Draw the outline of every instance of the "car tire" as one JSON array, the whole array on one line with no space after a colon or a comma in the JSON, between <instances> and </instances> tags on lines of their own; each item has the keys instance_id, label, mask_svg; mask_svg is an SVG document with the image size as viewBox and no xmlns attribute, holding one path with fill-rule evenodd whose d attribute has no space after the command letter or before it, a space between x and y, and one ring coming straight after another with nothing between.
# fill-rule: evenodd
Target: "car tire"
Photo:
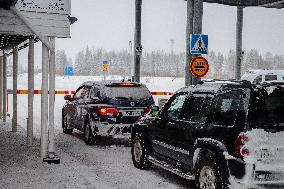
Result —
<instances>
[{"instance_id":1,"label":"car tire","mask_svg":"<svg viewBox=\"0 0 284 189\"><path fill-rule=\"evenodd\" d=\"M68 119L67 114L63 116L62 117L62 123L63 133L67 134L71 134L73 131L73 129L68 129L69 125L68 124Z\"/></svg>"},{"instance_id":2,"label":"car tire","mask_svg":"<svg viewBox=\"0 0 284 189\"><path fill-rule=\"evenodd\" d=\"M196 164L195 181L196 185L196 189L209 189L213 188L222 189L229 189L229 186L228 175L224 165L223 165L213 157L209 157L198 162L197 166Z\"/></svg>"},{"instance_id":3,"label":"car tire","mask_svg":"<svg viewBox=\"0 0 284 189\"><path fill-rule=\"evenodd\" d=\"M94 144L95 140L95 136L93 132L92 131L91 127L90 122L86 122L84 126L84 140L87 145L89 145Z\"/></svg>"},{"instance_id":4,"label":"car tire","mask_svg":"<svg viewBox=\"0 0 284 189\"><path fill-rule=\"evenodd\" d=\"M151 164L148 159L149 155L149 150L145 140L140 134L137 134L132 140L131 146L131 150L132 160L135 167L139 169L146 169L150 168Z\"/></svg>"}]
</instances>

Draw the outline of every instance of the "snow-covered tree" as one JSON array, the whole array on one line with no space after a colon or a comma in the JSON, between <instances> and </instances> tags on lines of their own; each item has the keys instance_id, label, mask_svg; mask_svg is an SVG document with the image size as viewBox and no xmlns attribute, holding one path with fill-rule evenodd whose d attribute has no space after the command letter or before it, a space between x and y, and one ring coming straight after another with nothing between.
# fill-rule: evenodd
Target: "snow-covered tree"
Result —
<instances>
[{"instance_id":1,"label":"snow-covered tree","mask_svg":"<svg viewBox=\"0 0 284 189\"><path fill-rule=\"evenodd\" d=\"M57 50L56 53L55 60L56 64L55 68L56 70L56 74L59 75L64 75L64 69L67 65L68 67L68 61L67 56L65 52L65 50Z\"/></svg>"}]
</instances>

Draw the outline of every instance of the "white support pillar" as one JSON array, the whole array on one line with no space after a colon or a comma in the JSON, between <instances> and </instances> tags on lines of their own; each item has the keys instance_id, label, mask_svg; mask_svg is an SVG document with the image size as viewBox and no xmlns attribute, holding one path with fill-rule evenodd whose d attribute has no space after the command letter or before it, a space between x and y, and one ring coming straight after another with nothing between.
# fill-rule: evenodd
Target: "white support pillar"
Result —
<instances>
[{"instance_id":1,"label":"white support pillar","mask_svg":"<svg viewBox=\"0 0 284 189\"><path fill-rule=\"evenodd\" d=\"M48 137L47 129L48 115L48 72L49 54L49 50L46 45L42 43L42 84L41 91L42 89L41 100L41 156L42 160L47 157ZM48 40L48 37L44 37L44 40Z\"/></svg>"},{"instance_id":2,"label":"white support pillar","mask_svg":"<svg viewBox=\"0 0 284 189\"><path fill-rule=\"evenodd\" d=\"M3 59L3 122L6 122L7 111L6 107L7 109L7 54L4 54Z\"/></svg>"},{"instance_id":3,"label":"white support pillar","mask_svg":"<svg viewBox=\"0 0 284 189\"><path fill-rule=\"evenodd\" d=\"M187 13L186 38L186 55L185 72L185 86L188 86L192 84L192 74L190 70L190 66L189 66L192 60L193 56L190 52L190 37L193 32L193 25L194 7L194 2L190 0L187 0Z\"/></svg>"},{"instance_id":4,"label":"white support pillar","mask_svg":"<svg viewBox=\"0 0 284 189\"><path fill-rule=\"evenodd\" d=\"M241 78L241 67L242 55L242 40L243 22L243 7L237 7L237 15L236 32L236 54L235 71L235 79L240 80Z\"/></svg>"},{"instance_id":5,"label":"white support pillar","mask_svg":"<svg viewBox=\"0 0 284 189\"><path fill-rule=\"evenodd\" d=\"M3 114L3 61L4 63L3 58L5 57L1 56L0 57L0 118L2 118Z\"/></svg>"},{"instance_id":6,"label":"white support pillar","mask_svg":"<svg viewBox=\"0 0 284 189\"><path fill-rule=\"evenodd\" d=\"M54 158L54 117L54 112L55 94L55 51L53 50L50 51L49 71L49 136L49 158ZM50 41L53 46L53 49L55 49L55 37L50 37Z\"/></svg>"},{"instance_id":7,"label":"white support pillar","mask_svg":"<svg viewBox=\"0 0 284 189\"><path fill-rule=\"evenodd\" d=\"M134 43L135 47L134 54L134 81L136 82L140 82L140 73L141 59L142 53L141 36L141 24L142 6L142 0L135 0L135 30Z\"/></svg>"},{"instance_id":8,"label":"white support pillar","mask_svg":"<svg viewBox=\"0 0 284 189\"><path fill-rule=\"evenodd\" d=\"M18 70L18 47L14 47L13 50L13 110L12 127L12 132L17 132L17 88Z\"/></svg>"},{"instance_id":9,"label":"white support pillar","mask_svg":"<svg viewBox=\"0 0 284 189\"><path fill-rule=\"evenodd\" d=\"M32 146L33 140L33 110L34 92L34 39L32 38L33 39L29 39L29 43L28 60L28 111L27 130L27 144L28 146Z\"/></svg>"},{"instance_id":10,"label":"white support pillar","mask_svg":"<svg viewBox=\"0 0 284 189\"><path fill-rule=\"evenodd\" d=\"M202 30L203 16L203 0L194 0L194 6L193 23L193 33L196 34L202 34ZM200 80L201 82L201 78L199 77L192 76L192 84L196 85ZM194 58L198 55L194 55L193 58Z\"/></svg>"}]
</instances>

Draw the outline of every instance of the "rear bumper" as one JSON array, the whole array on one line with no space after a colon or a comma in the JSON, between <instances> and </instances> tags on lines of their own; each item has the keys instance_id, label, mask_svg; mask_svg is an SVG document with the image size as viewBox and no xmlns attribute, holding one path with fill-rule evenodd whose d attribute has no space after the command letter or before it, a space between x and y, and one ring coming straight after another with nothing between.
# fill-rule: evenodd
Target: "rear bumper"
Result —
<instances>
[{"instance_id":1,"label":"rear bumper","mask_svg":"<svg viewBox=\"0 0 284 189\"><path fill-rule=\"evenodd\" d=\"M260 188L263 186L269 186L269 188L277 187L282 186L281 188L283 188L284 184L284 162L282 161L278 161L266 162L258 161L255 163L248 163L243 160L242 159L231 156L227 156L226 160L227 160L228 169L230 174L230 181L233 186L238 186L238 188L246 187L253 188Z\"/></svg>"},{"instance_id":2,"label":"rear bumper","mask_svg":"<svg viewBox=\"0 0 284 189\"><path fill-rule=\"evenodd\" d=\"M251 188L260 188L264 186L269 188L274 187L284 186L284 167L271 164L261 165L251 164L239 163L241 162L236 163L236 161L230 163L228 162L230 172L234 179L230 181L233 181L242 186L245 186Z\"/></svg>"},{"instance_id":3,"label":"rear bumper","mask_svg":"<svg viewBox=\"0 0 284 189\"><path fill-rule=\"evenodd\" d=\"M95 132L99 135L104 136L110 136L115 138L128 137L130 138L131 134L130 134L131 132L132 124L113 124L106 122L94 122L93 124L93 128Z\"/></svg>"},{"instance_id":4,"label":"rear bumper","mask_svg":"<svg viewBox=\"0 0 284 189\"><path fill-rule=\"evenodd\" d=\"M259 185L270 185L274 186L277 185L284 186L284 167L279 164L275 165L271 164L268 164L264 165L254 165L253 168L254 168L253 171L252 180L254 184Z\"/></svg>"}]
</instances>

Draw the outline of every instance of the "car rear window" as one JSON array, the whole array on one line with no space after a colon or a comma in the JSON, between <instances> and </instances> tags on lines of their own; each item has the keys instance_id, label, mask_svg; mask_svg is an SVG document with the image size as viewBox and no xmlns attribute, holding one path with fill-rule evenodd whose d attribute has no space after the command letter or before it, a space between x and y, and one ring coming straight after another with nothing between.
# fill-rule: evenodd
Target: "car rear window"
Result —
<instances>
[{"instance_id":1,"label":"car rear window","mask_svg":"<svg viewBox=\"0 0 284 189\"><path fill-rule=\"evenodd\" d=\"M277 75L265 75L265 81L270 81L277 80Z\"/></svg>"},{"instance_id":2,"label":"car rear window","mask_svg":"<svg viewBox=\"0 0 284 189\"><path fill-rule=\"evenodd\" d=\"M254 104L252 116L252 124L256 127L275 127L279 126L284 127L284 88L280 87L274 88L269 87L269 91L259 96L254 99Z\"/></svg>"},{"instance_id":3,"label":"car rear window","mask_svg":"<svg viewBox=\"0 0 284 189\"><path fill-rule=\"evenodd\" d=\"M148 99L152 97L152 96L147 88L145 87L137 86L139 87L134 86L128 87L122 86L124 87L116 86L109 86L105 87L105 93L106 97L110 98L125 99Z\"/></svg>"}]
</instances>

